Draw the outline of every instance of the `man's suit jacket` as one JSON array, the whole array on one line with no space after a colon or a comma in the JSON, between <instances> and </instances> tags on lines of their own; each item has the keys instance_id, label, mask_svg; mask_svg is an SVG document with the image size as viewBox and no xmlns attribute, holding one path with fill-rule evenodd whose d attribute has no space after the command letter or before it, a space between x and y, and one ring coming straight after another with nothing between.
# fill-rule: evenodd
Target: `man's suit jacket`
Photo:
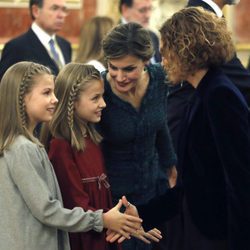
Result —
<instances>
[{"instance_id":1,"label":"man's suit jacket","mask_svg":"<svg viewBox=\"0 0 250 250\"><path fill-rule=\"evenodd\" d=\"M155 53L153 57L154 57L155 62L159 63L160 61L161 63L161 55L159 49L159 39L155 33L153 31L149 30L149 33L153 44L154 50Z\"/></svg>"},{"instance_id":2,"label":"man's suit jacket","mask_svg":"<svg viewBox=\"0 0 250 250\"><path fill-rule=\"evenodd\" d=\"M1 79L6 70L11 66L16 63L22 61L31 61L42 64L48 67L52 70L53 74L57 75L59 71L58 67L55 63L51 58L46 49L35 34L31 28L28 31L20 36L9 41L5 46L2 53L0 64L0 79ZM56 35L57 42L62 52L66 63L71 62L71 56L72 52L70 43L64 39Z\"/></svg>"},{"instance_id":3,"label":"man's suit jacket","mask_svg":"<svg viewBox=\"0 0 250 250\"><path fill-rule=\"evenodd\" d=\"M230 250L246 249L250 244L250 135L250 115L247 104L239 91L224 73L218 69L211 69L205 76L200 83L195 91L181 124L181 132L177 151L178 159L178 174L177 185L183 188L182 198L185 197L192 220L201 233L208 239L228 240ZM159 199L143 207L139 207L139 213L145 224L150 216L149 220L152 227L152 222L157 222L167 218L173 211L172 204L176 204L173 194L174 190L169 190L166 194Z\"/></svg>"},{"instance_id":4,"label":"man's suit jacket","mask_svg":"<svg viewBox=\"0 0 250 250\"><path fill-rule=\"evenodd\" d=\"M180 118L184 115L187 104L189 99L193 94L194 90L189 84L183 83L182 85L170 87L168 101L168 123L171 135L172 135L173 143L176 148L180 127L179 128ZM235 55L232 60L225 64L221 68L222 70L239 89L245 98L250 108L250 73L242 64L236 55ZM212 8L207 4L201 0L189 0L187 7L195 6L200 6L210 11L214 12Z\"/></svg>"}]
</instances>

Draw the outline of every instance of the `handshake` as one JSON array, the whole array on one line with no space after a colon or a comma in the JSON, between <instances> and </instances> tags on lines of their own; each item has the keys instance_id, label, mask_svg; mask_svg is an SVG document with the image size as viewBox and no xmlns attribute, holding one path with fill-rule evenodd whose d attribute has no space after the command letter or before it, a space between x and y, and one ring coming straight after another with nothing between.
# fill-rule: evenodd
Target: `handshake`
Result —
<instances>
[{"instance_id":1,"label":"handshake","mask_svg":"<svg viewBox=\"0 0 250 250\"><path fill-rule=\"evenodd\" d=\"M103 214L103 219L104 227L108 229L107 234L106 240L111 243L116 241L119 243L123 242L126 239L130 239L132 236L137 238L148 244L152 241L158 242L162 238L161 233L158 229L155 228L145 232L142 226L142 219L139 218L139 215L136 207L127 201L126 197L124 195L119 201L117 205L106 213ZM126 209L124 213L121 213L120 210L123 205Z\"/></svg>"}]
</instances>

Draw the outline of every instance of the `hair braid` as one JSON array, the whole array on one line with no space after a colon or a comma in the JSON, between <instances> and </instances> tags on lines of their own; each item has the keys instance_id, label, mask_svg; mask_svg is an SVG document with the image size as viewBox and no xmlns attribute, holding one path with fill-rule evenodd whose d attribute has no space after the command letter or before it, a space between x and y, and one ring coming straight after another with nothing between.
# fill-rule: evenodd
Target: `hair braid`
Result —
<instances>
[{"instance_id":1,"label":"hair braid","mask_svg":"<svg viewBox=\"0 0 250 250\"><path fill-rule=\"evenodd\" d=\"M25 95L29 92L33 85L32 83L34 82L34 77L43 74L51 74L50 70L46 67L42 65L35 63L31 62L24 74L19 88L19 107L21 122L22 127L25 128L26 128L27 124L27 115L25 109L25 104L24 99Z\"/></svg>"},{"instance_id":2,"label":"hair braid","mask_svg":"<svg viewBox=\"0 0 250 250\"><path fill-rule=\"evenodd\" d=\"M24 98L27 92L27 90L29 87L29 83L32 78L33 74L33 72L32 72L35 65L36 64L32 63L30 65L25 72L20 85L19 92L19 107L21 120L21 124L23 128L26 128L27 124L27 117L25 109L25 105Z\"/></svg>"},{"instance_id":3,"label":"hair braid","mask_svg":"<svg viewBox=\"0 0 250 250\"><path fill-rule=\"evenodd\" d=\"M76 138L73 127L74 127L74 104L78 94L81 84L81 83L83 79L81 78L79 78L72 86L71 90L70 91L68 104L67 111L67 120L70 131L71 137L71 143L73 143L73 141L77 141Z\"/></svg>"}]
</instances>

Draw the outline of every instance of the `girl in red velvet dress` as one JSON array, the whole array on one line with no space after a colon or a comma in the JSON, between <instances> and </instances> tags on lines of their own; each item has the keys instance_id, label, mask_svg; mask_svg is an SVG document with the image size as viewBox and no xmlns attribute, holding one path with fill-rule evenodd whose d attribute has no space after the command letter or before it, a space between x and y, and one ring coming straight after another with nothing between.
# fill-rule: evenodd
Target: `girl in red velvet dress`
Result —
<instances>
[{"instance_id":1,"label":"girl in red velvet dress","mask_svg":"<svg viewBox=\"0 0 250 250\"><path fill-rule=\"evenodd\" d=\"M56 173L61 191L64 204L66 208L82 207L85 211L90 210L94 211L100 209L106 211L113 207L111 199L111 194L102 155L99 145L101 137L95 129L94 124L100 121L102 109L107 107L103 99L104 85L99 72L93 66L76 63L68 63L62 70L56 78L55 89L55 95L60 100L50 124L50 131L53 138L50 143L49 148L49 157ZM70 239L71 250L117 250L122 248L116 243L108 243L105 238L105 231L98 233L87 228L85 233L69 233ZM149 240L158 241L161 237L160 233L157 229L153 229L146 233L142 228L136 231L130 230L133 225L134 217L124 229L125 233L129 233L143 241L149 244ZM110 224L118 222L113 220L108 220L107 228L115 228Z\"/></svg>"},{"instance_id":2,"label":"girl in red velvet dress","mask_svg":"<svg viewBox=\"0 0 250 250\"><path fill-rule=\"evenodd\" d=\"M108 181L105 170L101 151L98 144L102 138L94 129L93 124L99 122L101 118L101 111L106 105L103 99L104 86L99 73L94 67L81 64L71 63L64 68L57 77L55 93L60 101L50 126L53 138L49 147L49 157L54 167L58 180L62 194L65 207L72 208L76 206L81 206L85 211L90 210L94 211L98 209L108 210L112 208L111 195ZM71 233L70 238L71 250L108 250L119 249L119 245L106 242L105 237L105 232L99 233L92 230L84 233Z\"/></svg>"}]
</instances>

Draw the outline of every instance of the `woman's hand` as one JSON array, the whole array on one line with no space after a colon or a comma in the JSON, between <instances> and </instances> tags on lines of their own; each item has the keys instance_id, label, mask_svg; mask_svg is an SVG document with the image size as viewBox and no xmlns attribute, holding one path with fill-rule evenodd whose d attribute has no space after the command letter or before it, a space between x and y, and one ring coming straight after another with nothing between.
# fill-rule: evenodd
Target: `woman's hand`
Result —
<instances>
[{"instance_id":1,"label":"woman's hand","mask_svg":"<svg viewBox=\"0 0 250 250\"><path fill-rule=\"evenodd\" d=\"M137 238L144 242L145 243L150 244L151 242L152 241L159 242L160 239L162 239L162 236L160 231L156 228L152 229L147 232L144 231L143 227L140 228L140 229L135 232L136 233L131 234L132 236Z\"/></svg>"},{"instance_id":2,"label":"woman's hand","mask_svg":"<svg viewBox=\"0 0 250 250\"><path fill-rule=\"evenodd\" d=\"M160 239L162 239L161 232L157 229L155 228L147 232L144 231L143 227L142 227L138 230L137 230L133 233L130 235L136 238L137 238L147 244L150 244L151 242L152 241L159 242ZM107 241L112 243L116 241L119 243L121 243L127 238L123 236L122 235L111 230L107 230L107 235L106 239Z\"/></svg>"},{"instance_id":3,"label":"woman's hand","mask_svg":"<svg viewBox=\"0 0 250 250\"><path fill-rule=\"evenodd\" d=\"M161 233L158 229L155 228L147 232L145 232L143 228L138 224L140 227L139 229L131 233L132 236L137 238L148 244L150 244L150 241L160 242L158 241L162 238ZM128 214L134 216L139 217L138 211L137 210L135 206L128 202L125 196L122 197L122 202L125 207L126 207L125 214ZM106 240L110 242L113 242L118 241L118 243L124 242L123 241L127 238L123 236L122 235L111 230L108 230Z\"/></svg>"},{"instance_id":4,"label":"woman's hand","mask_svg":"<svg viewBox=\"0 0 250 250\"><path fill-rule=\"evenodd\" d=\"M167 175L170 188L172 188L176 185L177 179L177 174L178 176L177 171L177 170L175 166L172 166L171 168L167 170Z\"/></svg>"}]
</instances>

